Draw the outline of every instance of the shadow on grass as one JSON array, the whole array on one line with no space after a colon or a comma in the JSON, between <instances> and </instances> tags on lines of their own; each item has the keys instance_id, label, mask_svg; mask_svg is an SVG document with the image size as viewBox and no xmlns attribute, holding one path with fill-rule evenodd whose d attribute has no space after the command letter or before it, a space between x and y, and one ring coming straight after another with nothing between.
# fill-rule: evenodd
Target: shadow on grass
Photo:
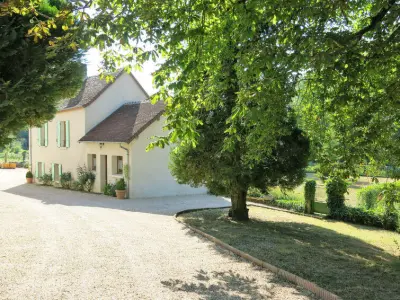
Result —
<instances>
[{"instance_id":1,"label":"shadow on grass","mask_svg":"<svg viewBox=\"0 0 400 300\"><path fill-rule=\"evenodd\" d=\"M225 217L226 211L218 210L210 210L200 213L193 213L186 216L186 222L198 228L251 255L316 283L322 287L346 299L399 299L400 291L400 259L378 247L374 246L356 238L314 225L294 222L264 221L253 219L248 222L234 222ZM269 210L266 213L266 218L271 211Z\"/></svg>"},{"instance_id":2,"label":"shadow on grass","mask_svg":"<svg viewBox=\"0 0 400 300\"><path fill-rule=\"evenodd\" d=\"M274 275L271 275L271 280L267 283L261 284L255 280L257 279L243 276L232 271L224 272L207 272L203 270L199 270L193 278L193 280L185 282L178 279L171 279L160 282L166 287L175 292L181 291L187 293L192 293L200 296L200 299L225 299L229 300L252 299L271 299L275 297L275 288L289 287L293 286L281 280L277 281ZM301 295L295 288L291 290L287 290L288 296ZM276 281L278 286L274 284Z\"/></svg>"}]
</instances>

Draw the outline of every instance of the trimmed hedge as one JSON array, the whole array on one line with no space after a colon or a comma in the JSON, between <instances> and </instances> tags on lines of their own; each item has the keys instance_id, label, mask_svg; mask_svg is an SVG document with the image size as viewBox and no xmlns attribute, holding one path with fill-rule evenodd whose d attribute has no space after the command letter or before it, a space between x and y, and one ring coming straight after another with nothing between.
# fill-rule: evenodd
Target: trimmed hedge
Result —
<instances>
[{"instance_id":1,"label":"trimmed hedge","mask_svg":"<svg viewBox=\"0 0 400 300\"><path fill-rule=\"evenodd\" d=\"M344 207L334 211L330 213L329 217L333 219L354 223L358 224L371 226L383 228L389 230L399 230L399 214L393 214L389 215L381 214L371 210L367 210L363 208L348 207Z\"/></svg>"},{"instance_id":2,"label":"trimmed hedge","mask_svg":"<svg viewBox=\"0 0 400 300\"><path fill-rule=\"evenodd\" d=\"M310 214L313 213L314 209L315 196L316 192L316 181L314 180L310 180L305 183L304 191L305 205L305 212Z\"/></svg>"}]
</instances>

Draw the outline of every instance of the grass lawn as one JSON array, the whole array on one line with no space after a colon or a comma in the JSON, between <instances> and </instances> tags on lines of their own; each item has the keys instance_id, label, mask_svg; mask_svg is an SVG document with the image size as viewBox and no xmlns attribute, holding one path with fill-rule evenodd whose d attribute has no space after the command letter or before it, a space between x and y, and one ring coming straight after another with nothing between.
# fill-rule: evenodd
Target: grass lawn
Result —
<instances>
[{"instance_id":1,"label":"grass lawn","mask_svg":"<svg viewBox=\"0 0 400 300\"><path fill-rule=\"evenodd\" d=\"M361 176L356 183L349 186L348 192L345 196L346 200L346 205L348 206L357 207L357 191L364 187L372 184L371 177ZM324 183L313 173L307 173L307 179L312 179L316 180L317 184L316 191L316 200L322 202L326 202L327 197L326 194L326 189ZM304 183L293 190L293 193L298 196L304 198ZM382 178L378 178L379 182L382 183L393 181L390 179ZM277 187L276 190L280 190Z\"/></svg>"},{"instance_id":2,"label":"grass lawn","mask_svg":"<svg viewBox=\"0 0 400 300\"><path fill-rule=\"evenodd\" d=\"M356 225L337 221L325 220L257 207L250 206L250 222L236 222L227 218L227 209L213 209L183 214L179 218L190 225L194 226L251 255L314 282L324 288L338 295L344 299L400 299L400 234L364 226Z\"/></svg>"}]
</instances>

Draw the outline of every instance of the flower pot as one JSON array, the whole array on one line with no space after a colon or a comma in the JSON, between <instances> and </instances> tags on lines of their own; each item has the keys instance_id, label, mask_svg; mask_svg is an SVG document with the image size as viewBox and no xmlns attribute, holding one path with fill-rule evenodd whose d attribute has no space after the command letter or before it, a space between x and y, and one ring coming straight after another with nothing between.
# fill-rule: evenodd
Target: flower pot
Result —
<instances>
[{"instance_id":1,"label":"flower pot","mask_svg":"<svg viewBox=\"0 0 400 300\"><path fill-rule=\"evenodd\" d=\"M34 178L26 178L26 182L30 184L31 182L32 184L33 179Z\"/></svg>"},{"instance_id":2,"label":"flower pot","mask_svg":"<svg viewBox=\"0 0 400 300\"><path fill-rule=\"evenodd\" d=\"M121 200L124 199L125 199L126 190L115 190L116 194L116 198Z\"/></svg>"}]
</instances>

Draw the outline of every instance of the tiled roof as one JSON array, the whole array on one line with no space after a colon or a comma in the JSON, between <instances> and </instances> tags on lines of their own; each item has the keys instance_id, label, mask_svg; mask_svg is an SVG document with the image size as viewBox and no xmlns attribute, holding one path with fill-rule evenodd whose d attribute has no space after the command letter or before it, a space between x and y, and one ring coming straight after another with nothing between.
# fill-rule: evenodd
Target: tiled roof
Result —
<instances>
[{"instance_id":1,"label":"tiled roof","mask_svg":"<svg viewBox=\"0 0 400 300\"><path fill-rule=\"evenodd\" d=\"M85 80L81 89L76 97L70 99L66 99L62 101L58 108L59 111L79 107L86 107L98 98L113 82L106 82L105 80L101 80L99 76L93 76L85 79ZM112 74L115 80L124 73L123 69L122 69ZM131 74L132 77L136 82L148 98L147 93L133 75Z\"/></svg>"},{"instance_id":2,"label":"tiled roof","mask_svg":"<svg viewBox=\"0 0 400 300\"><path fill-rule=\"evenodd\" d=\"M96 99L106 88L112 84L112 82L106 82L105 80L101 80L99 76L93 76L85 79L85 80L81 89L76 97L70 99L66 99L59 105L58 109L63 110L78 107L85 107ZM122 74L122 70L118 72L113 74L116 78Z\"/></svg>"},{"instance_id":3,"label":"tiled roof","mask_svg":"<svg viewBox=\"0 0 400 300\"><path fill-rule=\"evenodd\" d=\"M120 142L129 143L160 116L161 116L164 111L164 103L159 102L153 105L149 102L141 102L139 103L128 103L122 106L108 117L92 129L83 137L79 140L85 142L89 141L100 142Z\"/></svg>"}]
</instances>

